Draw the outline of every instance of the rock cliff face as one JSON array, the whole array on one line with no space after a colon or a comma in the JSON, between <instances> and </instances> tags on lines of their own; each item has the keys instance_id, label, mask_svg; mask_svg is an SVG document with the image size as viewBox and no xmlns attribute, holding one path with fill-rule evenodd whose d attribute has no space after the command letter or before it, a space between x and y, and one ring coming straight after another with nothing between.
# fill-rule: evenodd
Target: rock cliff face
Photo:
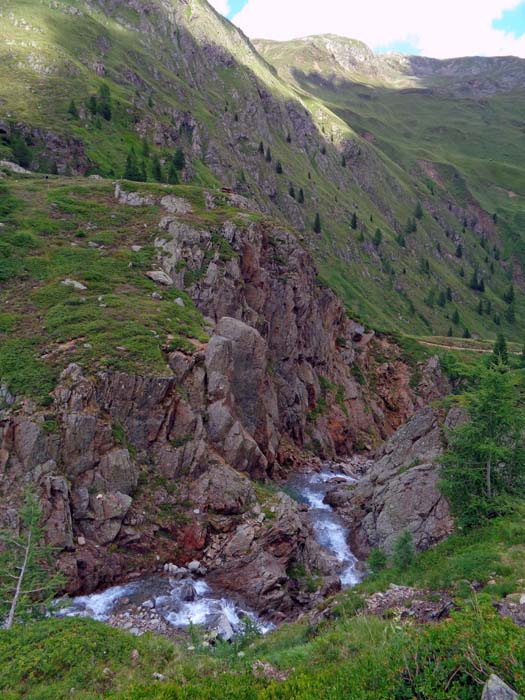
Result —
<instances>
[{"instance_id":1,"label":"rock cliff face","mask_svg":"<svg viewBox=\"0 0 525 700\"><path fill-rule=\"evenodd\" d=\"M379 547L391 555L396 539L405 531L411 532L417 550L424 550L443 539L452 532L453 524L448 505L438 489L439 473L438 459L442 454L444 441L442 430L443 420L437 411L429 406L420 410L389 439L377 452L375 460L365 475L355 487L337 486L327 497L332 504L341 508L341 512L351 527L354 550L359 556L366 556L372 547ZM446 427L453 427L463 418L458 409L452 409L445 420Z\"/></svg>"},{"instance_id":2,"label":"rock cliff face","mask_svg":"<svg viewBox=\"0 0 525 700\"><path fill-rule=\"evenodd\" d=\"M259 610L289 610L300 599L287 588L287 570L295 564L327 574L335 562L315 544L306 518L294 501L253 485L280 476L314 456L346 455L389 435L418 408L446 389L435 360L418 368L420 380L417 388L411 388L411 372L399 349L386 338L377 338L352 321L332 292L318 285L313 260L291 233L267 222L229 222L219 228L193 228L184 218L191 206L178 201L161 224L156 246L162 281L186 289L209 320L211 338L192 352L165 351L169 370L162 378L106 372L90 375L87 369L72 364L65 369L55 390L53 406L43 409L26 400L0 413L1 517L16 527L16 506L25 485L34 484L41 497L48 540L62 550L61 563L71 592L86 591L114 581L130 570L151 569L160 561L202 559L220 584L243 592ZM133 206L135 198L128 193L125 202Z\"/></svg>"}]
</instances>

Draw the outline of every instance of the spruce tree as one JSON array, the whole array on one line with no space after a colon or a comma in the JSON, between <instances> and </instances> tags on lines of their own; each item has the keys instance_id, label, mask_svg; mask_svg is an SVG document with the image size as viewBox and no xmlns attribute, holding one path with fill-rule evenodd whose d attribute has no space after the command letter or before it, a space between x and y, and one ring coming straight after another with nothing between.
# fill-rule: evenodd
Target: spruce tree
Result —
<instances>
[{"instance_id":1,"label":"spruce tree","mask_svg":"<svg viewBox=\"0 0 525 700\"><path fill-rule=\"evenodd\" d=\"M168 173L168 184L175 185L179 184L179 179L178 170L176 166L173 157L170 162Z\"/></svg>"},{"instance_id":2,"label":"spruce tree","mask_svg":"<svg viewBox=\"0 0 525 700\"><path fill-rule=\"evenodd\" d=\"M346 158L344 154L343 153L341 160L341 164L344 169L346 166Z\"/></svg>"},{"instance_id":3,"label":"spruce tree","mask_svg":"<svg viewBox=\"0 0 525 700\"><path fill-rule=\"evenodd\" d=\"M94 116L97 114L97 101L96 96L92 95L88 98L87 107L89 112Z\"/></svg>"},{"instance_id":4,"label":"spruce tree","mask_svg":"<svg viewBox=\"0 0 525 700\"><path fill-rule=\"evenodd\" d=\"M463 255L463 249L461 244L458 244L456 248L456 252L455 253L456 257L461 259Z\"/></svg>"},{"instance_id":5,"label":"spruce tree","mask_svg":"<svg viewBox=\"0 0 525 700\"><path fill-rule=\"evenodd\" d=\"M440 291L437 302L440 307L444 307L446 305L447 299L446 294L443 290L441 291Z\"/></svg>"},{"instance_id":6,"label":"spruce tree","mask_svg":"<svg viewBox=\"0 0 525 700\"><path fill-rule=\"evenodd\" d=\"M416 205L414 215L416 219L421 220L423 217L424 212L422 207L421 202L418 201Z\"/></svg>"},{"instance_id":7,"label":"spruce tree","mask_svg":"<svg viewBox=\"0 0 525 700\"><path fill-rule=\"evenodd\" d=\"M283 174L283 168L280 160L278 160L276 164L276 173L279 174Z\"/></svg>"},{"instance_id":8,"label":"spruce tree","mask_svg":"<svg viewBox=\"0 0 525 700\"><path fill-rule=\"evenodd\" d=\"M272 156L270 147L268 146L266 150L265 160L269 163L272 161Z\"/></svg>"},{"instance_id":9,"label":"spruce tree","mask_svg":"<svg viewBox=\"0 0 525 700\"><path fill-rule=\"evenodd\" d=\"M75 101L72 99L69 105L68 110L69 115L73 117L74 119L78 119L79 115L78 110L76 106Z\"/></svg>"},{"instance_id":10,"label":"spruce tree","mask_svg":"<svg viewBox=\"0 0 525 700\"><path fill-rule=\"evenodd\" d=\"M447 287L446 293L447 299L447 301L451 302L453 298L452 295L452 291L450 287Z\"/></svg>"},{"instance_id":11,"label":"spruce tree","mask_svg":"<svg viewBox=\"0 0 525 700\"><path fill-rule=\"evenodd\" d=\"M137 159L135 151L133 147L131 147L128 153L126 164L123 177L128 180L139 181L141 180L141 171Z\"/></svg>"},{"instance_id":12,"label":"spruce tree","mask_svg":"<svg viewBox=\"0 0 525 700\"><path fill-rule=\"evenodd\" d=\"M373 243L376 248L380 246L382 241L382 231L378 228L377 228L374 235L373 242Z\"/></svg>"},{"instance_id":13,"label":"spruce tree","mask_svg":"<svg viewBox=\"0 0 525 700\"><path fill-rule=\"evenodd\" d=\"M142 154L145 159L149 159L150 155L150 148L147 139L144 139L142 145Z\"/></svg>"},{"instance_id":14,"label":"spruce tree","mask_svg":"<svg viewBox=\"0 0 525 700\"><path fill-rule=\"evenodd\" d=\"M351 220L351 228L354 230L356 230L358 221L356 212L353 212Z\"/></svg>"},{"instance_id":15,"label":"spruce tree","mask_svg":"<svg viewBox=\"0 0 525 700\"><path fill-rule=\"evenodd\" d=\"M513 325L515 322L515 310L514 303L510 303L504 313L505 320L510 324Z\"/></svg>"},{"instance_id":16,"label":"spruce tree","mask_svg":"<svg viewBox=\"0 0 525 700\"><path fill-rule=\"evenodd\" d=\"M303 204L304 202L305 201L303 188L300 188L299 191L298 198L298 202L299 204Z\"/></svg>"},{"instance_id":17,"label":"spruce tree","mask_svg":"<svg viewBox=\"0 0 525 700\"><path fill-rule=\"evenodd\" d=\"M289 194L294 200L296 197L296 195L294 186L291 184L290 183L289 190Z\"/></svg>"},{"instance_id":18,"label":"spruce tree","mask_svg":"<svg viewBox=\"0 0 525 700\"><path fill-rule=\"evenodd\" d=\"M514 302L515 298L515 293L513 285L511 285L508 290L504 293L503 297L504 301L508 304L512 304Z\"/></svg>"},{"instance_id":19,"label":"spruce tree","mask_svg":"<svg viewBox=\"0 0 525 700\"><path fill-rule=\"evenodd\" d=\"M504 365L508 365L508 352L506 340L503 334L499 333L495 342L491 359L491 364L497 365L500 364Z\"/></svg>"},{"instance_id":20,"label":"spruce tree","mask_svg":"<svg viewBox=\"0 0 525 700\"><path fill-rule=\"evenodd\" d=\"M469 339L471 338L471 334L468 328L465 327L463 334L463 338L465 339Z\"/></svg>"},{"instance_id":21,"label":"spruce tree","mask_svg":"<svg viewBox=\"0 0 525 700\"><path fill-rule=\"evenodd\" d=\"M154 180L158 182L162 182L163 178L161 165L159 157L155 153L152 160L152 175Z\"/></svg>"},{"instance_id":22,"label":"spruce tree","mask_svg":"<svg viewBox=\"0 0 525 700\"><path fill-rule=\"evenodd\" d=\"M185 168L186 162L185 155L181 147L178 147L175 152L173 157L172 162L177 171L181 171Z\"/></svg>"},{"instance_id":23,"label":"spruce tree","mask_svg":"<svg viewBox=\"0 0 525 700\"><path fill-rule=\"evenodd\" d=\"M97 104L97 113L103 118L107 121L110 121L112 117L112 112L111 97L110 90L107 84L103 83L99 89Z\"/></svg>"},{"instance_id":24,"label":"spruce tree","mask_svg":"<svg viewBox=\"0 0 525 700\"><path fill-rule=\"evenodd\" d=\"M31 163L31 152L24 136L19 132L15 130L10 139L10 145L14 159L21 167L28 168Z\"/></svg>"},{"instance_id":25,"label":"spruce tree","mask_svg":"<svg viewBox=\"0 0 525 700\"><path fill-rule=\"evenodd\" d=\"M18 621L22 622L39 615L44 616L59 587L64 583L63 577L54 571L54 561L56 552L44 543L44 534L40 526L42 512L35 494L29 492L20 511L17 532L5 531L0 532L0 620L4 622L3 626L7 631Z\"/></svg>"},{"instance_id":26,"label":"spruce tree","mask_svg":"<svg viewBox=\"0 0 525 700\"><path fill-rule=\"evenodd\" d=\"M322 228L321 225L321 221L319 213L316 213L314 221L313 228L314 232L318 234L321 233Z\"/></svg>"},{"instance_id":27,"label":"spruce tree","mask_svg":"<svg viewBox=\"0 0 525 700\"><path fill-rule=\"evenodd\" d=\"M478 386L468 397L467 409L469 420L452 431L448 437L449 448L442 459L442 490L449 503L459 525L463 527L477 526L487 517L497 514L509 495L523 497L525 493L525 455L523 434L525 425L519 394L515 387L512 374L496 366L483 371Z\"/></svg>"},{"instance_id":28,"label":"spruce tree","mask_svg":"<svg viewBox=\"0 0 525 700\"><path fill-rule=\"evenodd\" d=\"M454 325L458 325L460 321L460 318L459 313L457 309L455 309L452 316L452 321Z\"/></svg>"},{"instance_id":29,"label":"spruce tree","mask_svg":"<svg viewBox=\"0 0 525 700\"><path fill-rule=\"evenodd\" d=\"M264 145L262 141L260 141L258 149L259 154L264 155Z\"/></svg>"}]
</instances>

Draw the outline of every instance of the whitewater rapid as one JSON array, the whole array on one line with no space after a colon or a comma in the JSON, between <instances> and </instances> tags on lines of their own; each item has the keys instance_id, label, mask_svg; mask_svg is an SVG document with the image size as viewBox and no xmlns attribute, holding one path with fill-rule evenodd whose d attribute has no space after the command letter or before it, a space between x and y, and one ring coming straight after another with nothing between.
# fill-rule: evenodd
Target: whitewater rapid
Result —
<instances>
[{"instance_id":1,"label":"whitewater rapid","mask_svg":"<svg viewBox=\"0 0 525 700\"><path fill-rule=\"evenodd\" d=\"M124 585L114 586L102 592L59 601L58 615L87 617L108 623L113 614L139 607L154 609L156 614L175 629L184 629L192 625L211 627L220 619L227 619L234 632L242 629L244 619L249 618L263 634L273 627L258 618L253 611L213 588L203 578L196 578L189 574L177 579L167 576L153 576ZM334 555L339 563L334 575L338 575L344 588L356 585L361 578L356 566L358 561L348 545L348 530L331 506L324 502L328 487L336 480L351 483L356 480L339 470L327 467L318 473L304 473L292 475L287 485L295 499L307 505L316 540Z\"/></svg>"}]
</instances>

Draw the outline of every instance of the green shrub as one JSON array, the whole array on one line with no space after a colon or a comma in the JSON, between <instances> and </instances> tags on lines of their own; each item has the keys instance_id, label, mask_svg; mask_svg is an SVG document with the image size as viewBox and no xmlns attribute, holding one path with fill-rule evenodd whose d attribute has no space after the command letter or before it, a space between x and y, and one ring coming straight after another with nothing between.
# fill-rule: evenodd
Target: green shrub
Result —
<instances>
[{"instance_id":1,"label":"green shrub","mask_svg":"<svg viewBox=\"0 0 525 700\"><path fill-rule=\"evenodd\" d=\"M415 556L415 552L412 533L410 531L406 531L399 536L394 545L393 556L393 560L394 566L402 571L406 570L413 563Z\"/></svg>"}]
</instances>

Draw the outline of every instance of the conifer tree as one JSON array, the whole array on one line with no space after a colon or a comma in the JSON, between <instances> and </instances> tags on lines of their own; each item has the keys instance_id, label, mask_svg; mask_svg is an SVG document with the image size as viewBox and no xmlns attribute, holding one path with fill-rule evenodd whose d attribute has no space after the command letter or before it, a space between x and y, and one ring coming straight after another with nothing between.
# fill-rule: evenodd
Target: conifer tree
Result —
<instances>
[{"instance_id":1,"label":"conifer tree","mask_svg":"<svg viewBox=\"0 0 525 700\"><path fill-rule=\"evenodd\" d=\"M168 176L168 183L174 185L179 184L179 179L178 170L174 162L173 158L172 158L169 165Z\"/></svg>"},{"instance_id":2,"label":"conifer tree","mask_svg":"<svg viewBox=\"0 0 525 700\"><path fill-rule=\"evenodd\" d=\"M377 228L374 234L373 243L376 248L377 248L381 245L382 239L382 233L381 229Z\"/></svg>"},{"instance_id":3,"label":"conifer tree","mask_svg":"<svg viewBox=\"0 0 525 700\"><path fill-rule=\"evenodd\" d=\"M270 147L268 146L266 150L265 160L269 163L272 161L272 156Z\"/></svg>"},{"instance_id":4,"label":"conifer tree","mask_svg":"<svg viewBox=\"0 0 525 700\"><path fill-rule=\"evenodd\" d=\"M416 219L421 220L423 217L424 212L420 201L418 201L416 205L414 215Z\"/></svg>"},{"instance_id":5,"label":"conifer tree","mask_svg":"<svg viewBox=\"0 0 525 700\"><path fill-rule=\"evenodd\" d=\"M315 233L321 233L322 228L321 225L321 221L319 213L316 213L313 226L313 229Z\"/></svg>"},{"instance_id":6,"label":"conifer tree","mask_svg":"<svg viewBox=\"0 0 525 700\"><path fill-rule=\"evenodd\" d=\"M282 174L283 172L283 168L280 160L278 160L276 164L276 173L278 174Z\"/></svg>"},{"instance_id":7,"label":"conifer tree","mask_svg":"<svg viewBox=\"0 0 525 700\"><path fill-rule=\"evenodd\" d=\"M97 101L96 96L92 95L88 98L87 107L90 113L94 116L97 114Z\"/></svg>"},{"instance_id":8,"label":"conifer tree","mask_svg":"<svg viewBox=\"0 0 525 700\"><path fill-rule=\"evenodd\" d=\"M303 188L300 188L299 191L298 198L298 202L299 204L303 204L304 202L305 201Z\"/></svg>"},{"instance_id":9,"label":"conifer tree","mask_svg":"<svg viewBox=\"0 0 525 700\"><path fill-rule=\"evenodd\" d=\"M8 630L18 621L23 621L40 614L44 615L47 607L63 582L63 577L54 572L54 550L45 544L43 531L40 526L41 510L36 496L29 491L20 512L20 524L17 534L10 531L0 532L0 620L4 620L4 628Z\"/></svg>"},{"instance_id":10,"label":"conifer tree","mask_svg":"<svg viewBox=\"0 0 525 700\"><path fill-rule=\"evenodd\" d=\"M162 173L162 169L159 157L155 153L152 160L152 175L154 180L158 182L162 182L163 178Z\"/></svg>"},{"instance_id":11,"label":"conifer tree","mask_svg":"<svg viewBox=\"0 0 525 700\"><path fill-rule=\"evenodd\" d=\"M452 321L454 325L458 325L460 321L460 318L459 313L457 309L455 309L452 316Z\"/></svg>"},{"instance_id":12,"label":"conifer tree","mask_svg":"<svg viewBox=\"0 0 525 700\"><path fill-rule=\"evenodd\" d=\"M509 304L506 310L504 315L507 322L512 325L515 323L515 308L514 303L510 303L512 304Z\"/></svg>"},{"instance_id":13,"label":"conifer tree","mask_svg":"<svg viewBox=\"0 0 525 700\"><path fill-rule=\"evenodd\" d=\"M495 342L491 359L491 364L497 365L500 364L504 365L508 365L508 352L506 340L503 334L499 333Z\"/></svg>"},{"instance_id":14,"label":"conifer tree","mask_svg":"<svg viewBox=\"0 0 525 700\"><path fill-rule=\"evenodd\" d=\"M72 99L70 103L68 108L68 112L74 119L78 119L79 115L78 110L76 106L75 101Z\"/></svg>"},{"instance_id":15,"label":"conifer tree","mask_svg":"<svg viewBox=\"0 0 525 700\"><path fill-rule=\"evenodd\" d=\"M289 189L289 194L294 200L296 197L295 189L293 185L294 184L290 184Z\"/></svg>"},{"instance_id":16,"label":"conifer tree","mask_svg":"<svg viewBox=\"0 0 525 700\"><path fill-rule=\"evenodd\" d=\"M358 221L356 212L353 212L351 219L351 228L354 230L356 230Z\"/></svg>"},{"instance_id":17,"label":"conifer tree","mask_svg":"<svg viewBox=\"0 0 525 700\"><path fill-rule=\"evenodd\" d=\"M11 136L10 141L10 145L14 159L21 167L28 168L31 163L31 152L24 136L19 131L15 131Z\"/></svg>"},{"instance_id":18,"label":"conifer tree","mask_svg":"<svg viewBox=\"0 0 525 700\"><path fill-rule=\"evenodd\" d=\"M142 175L141 170L138 163L135 151L133 147L131 147L128 153L125 169L123 177L128 180L139 181L142 179Z\"/></svg>"},{"instance_id":19,"label":"conifer tree","mask_svg":"<svg viewBox=\"0 0 525 700\"><path fill-rule=\"evenodd\" d=\"M112 119L112 110L110 89L106 83L103 83L99 89L97 104L97 113L108 122Z\"/></svg>"},{"instance_id":20,"label":"conifer tree","mask_svg":"<svg viewBox=\"0 0 525 700\"><path fill-rule=\"evenodd\" d=\"M181 147L178 147L175 152L173 158L172 162L177 171L181 171L185 168L186 162L185 155Z\"/></svg>"},{"instance_id":21,"label":"conifer tree","mask_svg":"<svg viewBox=\"0 0 525 700\"><path fill-rule=\"evenodd\" d=\"M477 526L487 517L498 513L498 504L509 495L523 496L525 492L525 455L523 435L525 424L518 393L514 385L512 374L502 370L501 366L494 366L483 372L476 390L469 395L467 409L469 421L461 425L448 435L449 447L442 460L442 491L448 500L459 525L463 527Z\"/></svg>"},{"instance_id":22,"label":"conifer tree","mask_svg":"<svg viewBox=\"0 0 525 700\"><path fill-rule=\"evenodd\" d=\"M259 154L264 155L264 145L262 141L260 141L258 149Z\"/></svg>"},{"instance_id":23,"label":"conifer tree","mask_svg":"<svg viewBox=\"0 0 525 700\"><path fill-rule=\"evenodd\" d=\"M463 254L463 248L461 244L458 244L456 248L456 250L455 254L457 258L462 258Z\"/></svg>"}]
</instances>

